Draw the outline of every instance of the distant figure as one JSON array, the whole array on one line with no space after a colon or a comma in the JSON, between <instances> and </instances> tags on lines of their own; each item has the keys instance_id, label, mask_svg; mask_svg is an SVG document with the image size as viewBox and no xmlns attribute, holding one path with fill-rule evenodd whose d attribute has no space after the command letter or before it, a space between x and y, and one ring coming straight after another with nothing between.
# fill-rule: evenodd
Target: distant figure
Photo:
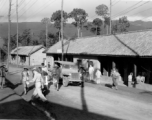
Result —
<instances>
[{"instance_id":1,"label":"distant figure","mask_svg":"<svg viewBox=\"0 0 152 120\"><path fill-rule=\"evenodd\" d=\"M120 74L119 74L117 69L115 68L113 68L111 73L113 84L112 85L112 89L114 86L117 91L118 88L118 80L120 76Z\"/></svg>"},{"instance_id":2,"label":"distant figure","mask_svg":"<svg viewBox=\"0 0 152 120\"><path fill-rule=\"evenodd\" d=\"M4 66L6 65L2 65L1 67L0 65L0 89L3 89L4 85L5 85L6 73L8 71L6 67Z\"/></svg>"},{"instance_id":3,"label":"distant figure","mask_svg":"<svg viewBox=\"0 0 152 120\"><path fill-rule=\"evenodd\" d=\"M131 72L128 76L128 84L129 86L132 85L133 81L133 73Z\"/></svg>"},{"instance_id":4,"label":"distant figure","mask_svg":"<svg viewBox=\"0 0 152 120\"><path fill-rule=\"evenodd\" d=\"M98 67L97 70L95 74L96 76L96 83L99 84L101 83L101 74L102 76L100 69Z\"/></svg>"},{"instance_id":5,"label":"distant figure","mask_svg":"<svg viewBox=\"0 0 152 120\"><path fill-rule=\"evenodd\" d=\"M24 67L24 69L22 73L22 82L24 89L24 94L27 94L27 92L29 81L29 77L28 68Z\"/></svg>"},{"instance_id":6,"label":"distant figure","mask_svg":"<svg viewBox=\"0 0 152 120\"><path fill-rule=\"evenodd\" d=\"M94 73L94 69L93 65L90 64L89 71L89 75L90 81L93 80L94 76L93 78Z\"/></svg>"},{"instance_id":7,"label":"distant figure","mask_svg":"<svg viewBox=\"0 0 152 120\"><path fill-rule=\"evenodd\" d=\"M133 81L133 73L130 73L128 77L128 81L131 82Z\"/></svg>"},{"instance_id":8,"label":"distant figure","mask_svg":"<svg viewBox=\"0 0 152 120\"><path fill-rule=\"evenodd\" d=\"M145 76L143 74L141 77L141 82L145 83Z\"/></svg>"},{"instance_id":9,"label":"distant figure","mask_svg":"<svg viewBox=\"0 0 152 120\"><path fill-rule=\"evenodd\" d=\"M139 73L136 78L136 82L139 83L141 82L141 75Z\"/></svg>"}]
</instances>

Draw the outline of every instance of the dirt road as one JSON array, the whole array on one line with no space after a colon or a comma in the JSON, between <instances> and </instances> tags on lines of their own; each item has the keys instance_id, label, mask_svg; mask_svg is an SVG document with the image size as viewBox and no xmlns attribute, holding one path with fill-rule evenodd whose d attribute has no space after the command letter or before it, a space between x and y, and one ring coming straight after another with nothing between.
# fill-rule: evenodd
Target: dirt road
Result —
<instances>
[{"instance_id":1,"label":"dirt road","mask_svg":"<svg viewBox=\"0 0 152 120\"><path fill-rule=\"evenodd\" d=\"M86 82L84 89L79 86L75 86L61 87L59 91L54 90L54 88L51 84L50 89L50 93L46 96L50 103L50 111L56 114L58 119L59 120L151 120L152 116L152 93L147 94L149 95L141 94L139 95L140 90L132 89L125 87L126 88L120 87L119 91L113 90L111 89L101 85L100 86L87 84ZM11 75L7 77L16 84L18 82L17 81L19 77L16 75L11 76ZM33 90L32 88L28 93L27 95L23 96L25 99L29 100L31 97ZM23 87L20 86L16 87L16 91L21 92Z\"/></svg>"}]
</instances>

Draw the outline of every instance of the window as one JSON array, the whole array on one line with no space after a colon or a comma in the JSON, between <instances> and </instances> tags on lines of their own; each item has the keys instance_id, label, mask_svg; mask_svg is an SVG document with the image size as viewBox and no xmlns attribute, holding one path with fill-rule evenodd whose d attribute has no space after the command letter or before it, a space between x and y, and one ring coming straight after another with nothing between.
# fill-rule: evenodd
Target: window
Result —
<instances>
[{"instance_id":1,"label":"window","mask_svg":"<svg viewBox=\"0 0 152 120\"><path fill-rule=\"evenodd\" d=\"M15 60L16 59L16 55L11 55L12 60Z\"/></svg>"},{"instance_id":2,"label":"window","mask_svg":"<svg viewBox=\"0 0 152 120\"><path fill-rule=\"evenodd\" d=\"M25 63L26 61L26 56L20 56L20 61L21 63Z\"/></svg>"}]
</instances>

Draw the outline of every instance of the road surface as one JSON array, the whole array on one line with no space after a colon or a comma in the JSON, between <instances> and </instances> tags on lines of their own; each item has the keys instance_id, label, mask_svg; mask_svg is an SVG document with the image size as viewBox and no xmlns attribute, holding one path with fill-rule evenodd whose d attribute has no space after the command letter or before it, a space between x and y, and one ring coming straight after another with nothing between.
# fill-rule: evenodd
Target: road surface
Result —
<instances>
[{"instance_id":1,"label":"road surface","mask_svg":"<svg viewBox=\"0 0 152 120\"><path fill-rule=\"evenodd\" d=\"M71 85L67 87L61 87L59 91L56 91L52 85L50 87L50 93L45 97L49 100L50 104L46 107L49 107L50 112L55 113L57 116L58 120L151 120L152 116L152 92L145 91L132 88L122 87L120 85L118 90L116 90L112 89L103 85L96 85L88 83L85 83L84 89L79 86L73 86ZM19 73L17 74L8 75L8 78L12 83L17 84L19 81ZM33 87L31 85L29 93L28 94L23 96L27 101L30 100L33 91ZM17 85L14 89L17 93L21 95L23 91L22 87L21 85Z\"/></svg>"}]
</instances>

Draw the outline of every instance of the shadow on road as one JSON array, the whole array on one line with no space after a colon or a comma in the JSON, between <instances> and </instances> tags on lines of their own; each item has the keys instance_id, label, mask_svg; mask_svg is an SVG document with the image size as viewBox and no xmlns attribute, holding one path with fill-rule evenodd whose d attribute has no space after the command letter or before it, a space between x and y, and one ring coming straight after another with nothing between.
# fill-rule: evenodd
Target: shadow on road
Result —
<instances>
[{"instance_id":1,"label":"shadow on road","mask_svg":"<svg viewBox=\"0 0 152 120\"><path fill-rule=\"evenodd\" d=\"M81 97L82 107L83 111L89 112L88 111L88 109L87 104L85 99L84 86L84 81L81 86Z\"/></svg>"},{"instance_id":2,"label":"shadow on road","mask_svg":"<svg viewBox=\"0 0 152 120\"><path fill-rule=\"evenodd\" d=\"M85 102L83 101L84 106L83 110L78 109L62 105L50 102L48 103L44 103L41 101L36 101L35 103L39 105L39 107L44 108L48 111L49 111L50 114L54 114L55 112L55 116L58 118L54 120L122 120L117 118L116 118L109 116L100 114L96 114L88 111L88 109L85 105Z\"/></svg>"},{"instance_id":3,"label":"shadow on road","mask_svg":"<svg viewBox=\"0 0 152 120\"><path fill-rule=\"evenodd\" d=\"M13 84L8 80L6 78L6 82L5 85L10 88L13 89L17 88L19 85L22 85L22 83L18 83L14 85L15 84Z\"/></svg>"},{"instance_id":4,"label":"shadow on road","mask_svg":"<svg viewBox=\"0 0 152 120\"><path fill-rule=\"evenodd\" d=\"M47 120L47 119L44 114L32 106L28 103L21 99L19 100L12 100L17 97L14 97L16 96L10 98L10 102L0 103L0 119L22 119L35 120L33 119L38 120Z\"/></svg>"},{"instance_id":5,"label":"shadow on road","mask_svg":"<svg viewBox=\"0 0 152 120\"><path fill-rule=\"evenodd\" d=\"M106 87L111 88L112 88L112 85L110 84L105 84Z\"/></svg>"},{"instance_id":6,"label":"shadow on road","mask_svg":"<svg viewBox=\"0 0 152 120\"><path fill-rule=\"evenodd\" d=\"M1 99L0 98L0 102L1 102L10 97L17 94L14 93L12 94L11 94Z\"/></svg>"},{"instance_id":7,"label":"shadow on road","mask_svg":"<svg viewBox=\"0 0 152 120\"><path fill-rule=\"evenodd\" d=\"M144 92L140 92L140 94L147 94L152 95L152 92L150 91L142 91Z\"/></svg>"}]
</instances>

